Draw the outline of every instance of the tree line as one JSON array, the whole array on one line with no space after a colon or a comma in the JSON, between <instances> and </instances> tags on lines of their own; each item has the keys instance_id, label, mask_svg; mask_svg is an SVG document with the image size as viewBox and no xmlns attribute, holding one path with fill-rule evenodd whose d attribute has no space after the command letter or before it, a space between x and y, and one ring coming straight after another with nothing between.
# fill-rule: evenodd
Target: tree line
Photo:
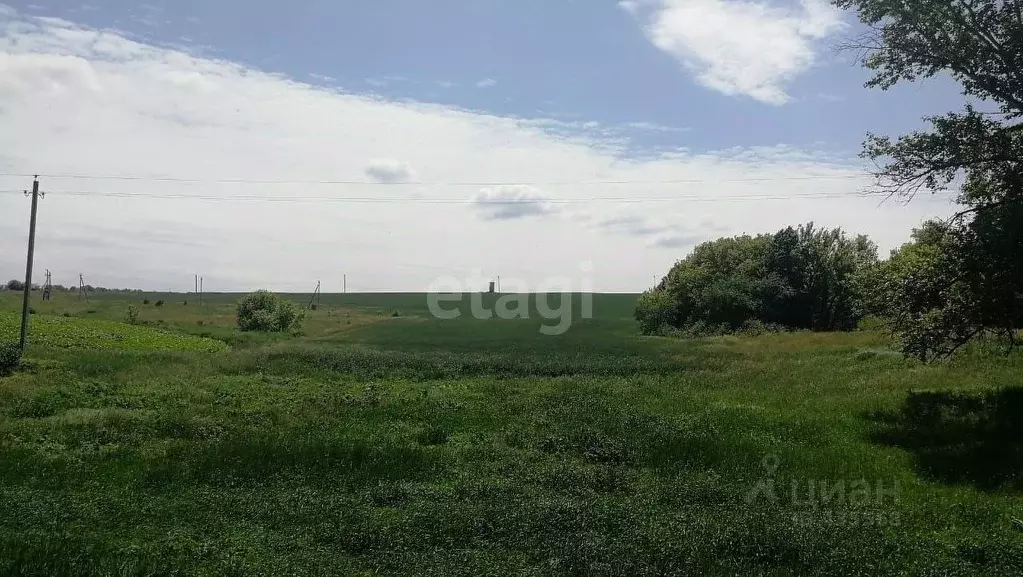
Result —
<instances>
[{"instance_id":1,"label":"tree line","mask_svg":"<svg viewBox=\"0 0 1023 577\"><path fill-rule=\"evenodd\" d=\"M86 285L83 287L86 292L131 292L140 293L144 291L138 289L132 289L128 288L116 289L104 287L98 287L90 285ZM0 290L23 291L25 286L22 280L13 279L0 286ZM51 288L55 291L76 292L81 289L77 286L66 286L58 284L53 284ZM36 291L41 290L42 287L37 283L33 283L31 290Z\"/></svg>"},{"instance_id":2,"label":"tree line","mask_svg":"<svg viewBox=\"0 0 1023 577\"><path fill-rule=\"evenodd\" d=\"M710 334L771 329L847 330L855 328L864 314L862 297L857 280L864 270L877 262L877 246L864 235L849 237L839 229L824 229L811 223L794 228L790 226L773 234L724 238L698 245L691 254L674 265L658 285L641 296L636 311L641 330L647 334L683 333L696 336Z\"/></svg>"}]
</instances>

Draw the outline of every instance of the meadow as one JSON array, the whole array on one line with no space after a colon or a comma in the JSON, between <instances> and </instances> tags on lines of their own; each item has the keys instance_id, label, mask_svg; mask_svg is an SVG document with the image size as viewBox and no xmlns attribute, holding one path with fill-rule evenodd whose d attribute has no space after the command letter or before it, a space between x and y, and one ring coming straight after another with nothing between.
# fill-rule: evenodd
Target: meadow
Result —
<instances>
[{"instance_id":1,"label":"meadow","mask_svg":"<svg viewBox=\"0 0 1023 577\"><path fill-rule=\"evenodd\" d=\"M575 315L570 330L559 337L539 334L543 319L439 320L429 315L423 294L324 295L299 332L278 335L240 334L234 327L234 294L205 295L202 307L194 295L98 293L88 302L63 293L50 302L34 302L33 335L23 370L0 380L0 575L1016 575L1023 565L1023 395L1019 388L1023 357L974 348L948 364L926 365L901 358L881 332L793 333L688 340L640 336L632 314L637 295L593 295L593 319L579 319L578 295L569 295ZM0 319L14 318L19 295L0 292ZM113 334L144 335L144 346L94 346L90 343L124 342ZM16 338L16 325L1 321L0 340ZM129 304L139 307L138 325L124 325ZM289 295L304 305L312 295Z\"/></svg>"}]
</instances>

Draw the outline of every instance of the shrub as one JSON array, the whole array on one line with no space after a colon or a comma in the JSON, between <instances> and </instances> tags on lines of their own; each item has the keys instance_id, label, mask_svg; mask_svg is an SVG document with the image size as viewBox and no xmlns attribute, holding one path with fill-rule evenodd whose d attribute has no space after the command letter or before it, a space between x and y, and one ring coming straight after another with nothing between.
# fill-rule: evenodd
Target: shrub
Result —
<instances>
[{"instance_id":1,"label":"shrub","mask_svg":"<svg viewBox=\"0 0 1023 577\"><path fill-rule=\"evenodd\" d=\"M126 319L128 323L134 325L138 323L139 309L136 305L129 305L127 311L126 315Z\"/></svg>"},{"instance_id":2,"label":"shrub","mask_svg":"<svg viewBox=\"0 0 1023 577\"><path fill-rule=\"evenodd\" d=\"M8 290L17 291L24 291L24 283L21 281L13 279L9 281L5 285Z\"/></svg>"},{"instance_id":3,"label":"shrub","mask_svg":"<svg viewBox=\"0 0 1023 577\"><path fill-rule=\"evenodd\" d=\"M17 369L20 364L21 356L21 352L19 343L13 342L0 342L0 376L5 376Z\"/></svg>"},{"instance_id":4,"label":"shrub","mask_svg":"<svg viewBox=\"0 0 1023 577\"><path fill-rule=\"evenodd\" d=\"M149 305L150 304L150 300L148 298L144 298L142 302L144 306L145 305Z\"/></svg>"},{"instance_id":5,"label":"shrub","mask_svg":"<svg viewBox=\"0 0 1023 577\"><path fill-rule=\"evenodd\" d=\"M161 307L165 304L163 300L158 300L155 302L155 306L157 307Z\"/></svg>"},{"instance_id":6,"label":"shrub","mask_svg":"<svg viewBox=\"0 0 1023 577\"><path fill-rule=\"evenodd\" d=\"M302 315L294 303L286 300L275 294L265 290L260 290L245 296L239 301L237 309L237 319L239 331L278 332L290 331L300 322Z\"/></svg>"}]
</instances>

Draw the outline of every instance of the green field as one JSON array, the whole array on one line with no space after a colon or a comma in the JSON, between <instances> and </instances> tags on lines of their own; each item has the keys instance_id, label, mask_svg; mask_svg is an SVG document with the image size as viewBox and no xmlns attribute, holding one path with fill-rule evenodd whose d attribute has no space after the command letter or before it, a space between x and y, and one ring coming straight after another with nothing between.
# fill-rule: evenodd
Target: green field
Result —
<instances>
[{"instance_id":1,"label":"green field","mask_svg":"<svg viewBox=\"0 0 1023 577\"><path fill-rule=\"evenodd\" d=\"M1016 575L1023 566L1023 397L1018 390L1023 358L972 350L950 364L927 366L901 358L879 332L798 333L685 340L639 336L632 312L636 295L594 295L594 319L578 320L561 336L541 336L538 316L525 320L432 319L423 294L325 295L300 332L277 335L240 334L233 328L233 295L207 295L203 307L191 295L102 293L87 303L63 293L50 303L34 302L33 337L23 370L0 380L0 575ZM87 328L96 339L121 332L172 335L145 347L69 347L58 331ZM18 295L0 292L0 311L18 311ZM193 350L194 337L218 340L224 350ZM121 325L130 303L140 307L139 326ZM289 297L306 304L311 295Z\"/></svg>"}]
</instances>

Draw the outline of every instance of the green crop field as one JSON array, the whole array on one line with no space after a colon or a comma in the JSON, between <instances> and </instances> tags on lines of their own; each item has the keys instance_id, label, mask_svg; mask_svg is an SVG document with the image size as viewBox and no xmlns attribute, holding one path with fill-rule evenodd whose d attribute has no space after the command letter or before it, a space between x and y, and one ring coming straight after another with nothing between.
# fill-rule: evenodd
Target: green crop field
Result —
<instances>
[{"instance_id":1,"label":"green crop field","mask_svg":"<svg viewBox=\"0 0 1023 577\"><path fill-rule=\"evenodd\" d=\"M973 349L949 364L924 365L901 358L880 332L795 333L688 340L639 336L632 312L636 295L594 295L592 319L582 319L581 295L568 295L573 324L565 334L545 337L533 294L527 319L472 319L468 297L451 305L467 313L452 321L433 318L422 294L325 295L299 331L274 335L240 334L234 327L233 306L239 295L207 295L201 307L193 295L100 293L87 302L67 294L33 305L31 342L23 369L0 380L0 575L1016 575L1023 565L1023 457L1018 388L1023 356ZM0 336L14 338L18 295L0 292ZM123 325L130 304L139 307L138 325ZM312 295L288 297L305 305Z\"/></svg>"}]
</instances>

